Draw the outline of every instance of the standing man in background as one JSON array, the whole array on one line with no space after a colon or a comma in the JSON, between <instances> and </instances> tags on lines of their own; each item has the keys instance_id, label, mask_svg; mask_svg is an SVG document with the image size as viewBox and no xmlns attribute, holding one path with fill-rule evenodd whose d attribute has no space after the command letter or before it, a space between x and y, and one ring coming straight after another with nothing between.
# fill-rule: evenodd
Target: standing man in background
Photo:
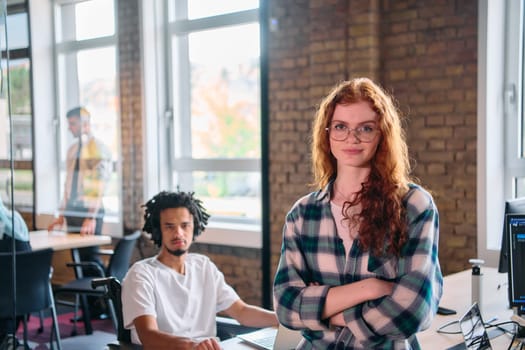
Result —
<instances>
[{"instance_id":1,"label":"standing man in background","mask_svg":"<svg viewBox=\"0 0 525 350\"><path fill-rule=\"evenodd\" d=\"M98 139L92 134L90 121L91 115L85 107L75 107L67 112L68 129L76 140L68 149L66 157L66 177L63 197L59 210L59 215L48 227L49 232L66 224L68 233L78 233L82 235L101 235L104 215L103 198L111 170L111 158L109 149ZM79 249L81 261L91 261L103 264L98 254L98 247L89 247ZM93 275L88 269L84 269L84 275ZM94 316L101 313L93 310Z\"/></svg>"}]
</instances>

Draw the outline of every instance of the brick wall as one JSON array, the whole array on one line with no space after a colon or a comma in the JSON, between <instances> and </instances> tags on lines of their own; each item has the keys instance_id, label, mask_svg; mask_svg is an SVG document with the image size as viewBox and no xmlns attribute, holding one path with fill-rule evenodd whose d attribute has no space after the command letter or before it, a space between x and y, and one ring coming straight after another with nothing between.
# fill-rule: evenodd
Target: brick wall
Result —
<instances>
[{"instance_id":1,"label":"brick wall","mask_svg":"<svg viewBox=\"0 0 525 350\"><path fill-rule=\"evenodd\" d=\"M119 54L119 76L121 127L121 141L122 193L124 227L127 232L142 227L142 214L139 207L144 203L143 194L143 159L142 110L142 82L141 41L139 13L139 0L119 0L118 5L119 18L118 22L119 40L118 46Z\"/></svg>"},{"instance_id":2,"label":"brick wall","mask_svg":"<svg viewBox=\"0 0 525 350\"><path fill-rule=\"evenodd\" d=\"M261 259L261 250L251 248L229 247L194 242L191 248L192 251L201 253L207 256L219 266L227 281L246 302L258 305L261 305L262 296L261 283L262 278Z\"/></svg>"},{"instance_id":3,"label":"brick wall","mask_svg":"<svg viewBox=\"0 0 525 350\"><path fill-rule=\"evenodd\" d=\"M270 33L269 46L270 92L270 183L271 213L272 270L276 268L281 240L281 229L285 214L296 199L309 190L308 183L312 182L308 139L315 106L336 82L358 76L367 76L377 81L397 98L401 112L407 117L406 128L415 175L425 187L432 191L439 209L441 226L440 255L443 272L450 273L468 267L468 258L476 256L476 144L477 2L465 1L396 1L341 0L323 1L270 1L270 15L278 24L278 30Z\"/></svg>"},{"instance_id":4,"label":"brick wall","mask_svg":"<svg viewBox=\"0 0 525 350\"><path fill-rule=\"evenodd\" d=\"M407 129L411 154L414 160L414 174L420 179L422 184L432 191L440 213L440 257L443 270L448 274L468 267L468 259L476 256L476 150L477 48L477 1L390 1L385 3L381 31L383 60L381 76L385 86L395 93L402 110L408 118Z\"/></svg>"},{"instance_id":5,"label":"brick wall","mask_svg":"<svg viewBox=\"0 0 525 350\"><path fill-rule=\"evenodd\" d=\"M442 267L445 273L455 272L468 266L467 259L476 256L476 146L477 2L454 0L282 0L269 2L269 15L277 21L277 27L269 34L269 130L271 265L272 277L279 257L283 221L287 211L297 198L312 189L308 185L311 181L309 144L311 125L317 103L336 82L356 76L369 76L380 83L397 98L401 110L407 117L406 127L415 175L425 187L432 191L440 211L441 227L440 254ZM142 190L142 96L138 4L138 0L125 0L119 4L121 112L124 226L128 229L141 228L140 204L144 201ZM261 303L261 259L259 250L234 248L195 243L193 250L209 255L244 299L255 304ZM145 239L141 254L150 255L156 252Z\"/></svg>"}]
</instances>

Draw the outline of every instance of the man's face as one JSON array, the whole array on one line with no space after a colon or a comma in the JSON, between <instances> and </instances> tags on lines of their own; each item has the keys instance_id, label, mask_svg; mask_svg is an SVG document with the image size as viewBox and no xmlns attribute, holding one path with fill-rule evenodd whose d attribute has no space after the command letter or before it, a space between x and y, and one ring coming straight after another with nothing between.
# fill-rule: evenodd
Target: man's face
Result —
<instances>
[{"instance_id":1,"label":"man's face","mask_svg":"<svg viewBox=\"0 0 525 350\"><path fill-rule=\"evenodd\" d=\"M160 212L160 226L162 234L162 248L171 254L176 256L180 256L186 253L189 249L193 240L194 223L193 218L188 209L184 207L172 208L165 209Z\"/></svg>"},{"instance_id":2,"label":"man's face","mask_svg":"<svg viewBox=\"0 0 525 350\"><path fill-rule=\"evenodd\" d=\"M81 135L82 127L82 123L80 117L81 116L72 116L67 118L68 125L68 129L72 134L74 137L78 137Z\"/></svg>"}]
</instances>

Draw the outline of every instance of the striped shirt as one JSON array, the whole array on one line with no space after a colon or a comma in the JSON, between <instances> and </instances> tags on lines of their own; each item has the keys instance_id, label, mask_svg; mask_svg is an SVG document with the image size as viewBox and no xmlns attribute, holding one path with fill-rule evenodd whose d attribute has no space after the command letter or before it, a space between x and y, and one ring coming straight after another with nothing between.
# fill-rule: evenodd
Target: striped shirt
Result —
<instances>
[{"instance_id":1,"label":"striped shirt","mask_svg":"<svg viewBox=\"0 0 525 350\"><path fill-rule=\"evenodd\" d=\"M301 329L304 339L297 349L420 349L415 333L428 328L436 312L442 293L442 276L438 259L438 246L439 224L438 211L430 194L419 186L411 184L403 202L407 209L408 239L401 252L400 257L388 256L375 256L361 249L359 241L355 239L347 256L342 240L338 235L330 204L331 182L325 189L311 193L298 200L287 214L283 232L281 256L274 282L274 304L280 323L292 329ZM343 311L346 327L329 326L328 320L321 319L327 293L331 286L339 286L372 277L396 282L391 295L356 305Z\"/></svg>"}]
</instances>

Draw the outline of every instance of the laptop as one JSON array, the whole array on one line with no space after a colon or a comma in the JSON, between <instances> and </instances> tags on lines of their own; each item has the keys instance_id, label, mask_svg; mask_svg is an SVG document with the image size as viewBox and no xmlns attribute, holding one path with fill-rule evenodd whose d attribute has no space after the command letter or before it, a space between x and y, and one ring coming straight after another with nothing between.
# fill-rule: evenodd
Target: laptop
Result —
<instances>
[{"instance_id":1,"label":"laptop","mask_svg":"<svg viewBox=\"0 0 525 350\"><path fill-rule=\"evenodd\" d=\"M491 350L492 348L489 340L489 336L485 327L478 304L475 302L459 320L459 325L464 341L456 346L449 348L449 350Z\"/></svg>"},{"instance_id":2,"label":"laptop","mask_svg":"<svg viewBox=\"0 0 525 350\"><path fill-rule=\"evenodd\" d=\"M278 328L270 327L265 328L248 333L236 335L245 342L259 349L268 350L286 350L295 349L301 340L302 338L300 331L289 329L280 324Z\"/></svg>"}]
</instances>

